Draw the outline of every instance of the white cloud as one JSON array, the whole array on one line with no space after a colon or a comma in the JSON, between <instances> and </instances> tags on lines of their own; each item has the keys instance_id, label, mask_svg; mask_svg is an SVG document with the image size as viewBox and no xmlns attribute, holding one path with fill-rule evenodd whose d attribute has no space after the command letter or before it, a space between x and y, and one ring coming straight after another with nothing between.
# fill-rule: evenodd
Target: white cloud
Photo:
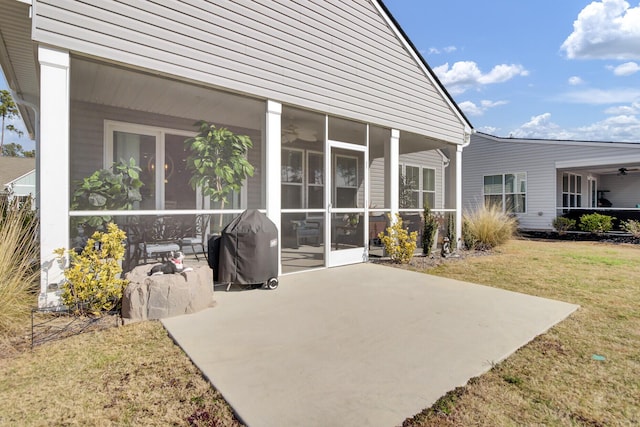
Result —
<instances>
[{"instance_id":1,"label":"white cloud","mask_svg":"<svg viewBox=\"0 0 640 427\"><path fill-rule=\"evenodd\" d=\"M567 57L573 59L640 59L640 6L630 7L629 3L623 0L604 0L592 2L581 11L573 24L573 31L563 43L560 48L566 52Z\"/></svg>"},{"instance_id":2,"label":"white cloud","mask_svg":"<svg viewBox=\"0 0 640 427\"><path fill-rule=\"evenodd\" d=\"M532 117L530 121L512 131L509 135L518 138L530 138L568 140L603 141L628 142L640 142L640 117L636 116L638 112L637 105L634 113L630 114L619 114L588 125L571 129L565 129L552 121L550 113L544 113L540 115Z\"/></svg>"},{"instance_id":3,"label":"white cloud","mask_svg":"<svg viewBox=\"0 0 640 427\"><path fill-rule=\"evenodd\" d=\"M640 88L615 88L613 89L589 89L564 93L557 96L556 100L563 102L598 105L601 104L611 104L630 103L634 102L640 98Z\"/></svg>"},{"instance_id":4,"label":"white cloud","mask_svg":"<svg viewBox=\"0 0 640 427\"><path fill-rule=\"evenodd\" d=\"M446 46L446 47L439 49L441 48L432 47L428 49L427 53L429 54L433 54L450 53L457 51L457 47L453 46Z\"/></svg>"},{"instance_id":5,"label":"white cloud","mask_svg":"<svg viewBox=\"0 0 640 427\"><path fill-rule=\"evenodd\" d=\"M630 105L624 106L616 106L608 108L604 111L605 114L612 115L634 115L640 113L640 102L635 102Z\"/></svg>"},{"instance_id":6,"label":"white cloud","mask_svg":"<svg viewBox=\"0 0 640 427\"><path fill-rule=\"evenodd\" d=\"M480 116L484 114L488 109L496 107L507 104L509 101L496 101L482 100L478 106L473 101L464 101L458 104L464 113L471 116Z\"/></svg>"},{"instance_id":7,"label":"white cloud","mask_svg":"<svg viewBox=\"0 0 640 427\"><path fill-rule=\"evenodd\" d=\"M585 82L578 76L573 76L568 79L568 83L573 86L575 86L583 84Z\"/></svg>"},{"instance_id":8,"label":"white cloud","mask_svg":"<svg viewBox=\"0 0 640 427\"><path fill-rule=\"evenodd\" d=\"M639 71L640 71L640 65L634 62L626 62L612 69L614 74L617 76L626 76L631 75Z\"/></svg>"},{"instance_id":9,"label":"white cloud","mask_svg":"<svg viewBox=\"0 0 640 427\"><path fill-rule=\"evenodd\" d=\"M514 64L509 65L505 64L496 65L490 72L483 74L475 62L471 61L460 61L454 63L451 67L446 63L433 69L436 74L441 81L452 94L461 94L471 87L505 82L517 76L527 76L528 72L523 66Z\"/></svg>"}]
</instances>

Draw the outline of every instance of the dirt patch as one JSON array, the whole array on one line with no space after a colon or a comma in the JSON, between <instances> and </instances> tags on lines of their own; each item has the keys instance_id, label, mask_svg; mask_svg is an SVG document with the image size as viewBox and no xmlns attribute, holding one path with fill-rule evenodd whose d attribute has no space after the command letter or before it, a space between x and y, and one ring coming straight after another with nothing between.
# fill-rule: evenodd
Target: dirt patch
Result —
<instances>
[{"instance_id":1,"label":"dirt patch","mask_svg":"<svg viewBox=\"0 0 640 427\"><path fill-rule=\"evenodd\" d=\"M371 262L376 263L394 266L394 267L413 270L424 270L436 267L446 263L457 263L469 258L476 257L489 256L495 253L491 250L484 250L486 251L461 249L446 257L442 257L439 252L427 256L420 254L414 256L408 264L401 264L392 262L389 258L381 258L371 259Z\"/></svg>"}]
</instances>

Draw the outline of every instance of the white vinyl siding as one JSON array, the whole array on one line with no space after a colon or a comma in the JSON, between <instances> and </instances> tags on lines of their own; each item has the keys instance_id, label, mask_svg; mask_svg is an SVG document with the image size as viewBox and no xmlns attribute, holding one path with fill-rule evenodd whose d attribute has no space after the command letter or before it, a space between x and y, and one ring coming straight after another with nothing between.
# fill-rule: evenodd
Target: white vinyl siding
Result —
<instances>
[{"instance_id":1,"label":"white vinyl siding","mask_svg":"<svg viewBox=\"0 0 640 427\"><path fill-rule=\"evenodd\" d=\"M555 163L581 161L595 165L607 158L621 158L636 159L640 157L640 144L604 143L595 143L576 141L525 140L508 138L499 138L477 133L471 136L471 144L463 150L463 209L470 211L476 209L478 205L483 202L483 176L503 173L505 168L511 171L522 171L527 173L527 213L518 215L519 226L524 229L532 229L549 230L553 229L551 223L557 214L556 209L562 199L562 172L558 172ZM603 175L598 183L598 189L609 189L607 180ZM632 198L634 190L629 189L627 198ZM620 177L612 176L611 181ZM634 206L639 201L626 206ZM583 178L583 187L587 180ZM583 197L587 189L583 188Z\"/></svg>"},{"instance_id":2,"label":"white vinyl siding","mask_svg":"<svg viewBox=\"0 0 640 427\"><path fill-rule=\"evenodd\" d=\"M288 0L246 0L234 2L205 2L193 0L158 2L125 1L115 2L89 2L69 0L41 0L34 4L34 40L85 55L235 91L319 111L330 111L336 115L421 134L443 141L461 143L465 124L457 112L425 73L424 69L393 31L372 0L341 1L307 0L299 3Z\"/></svg>"}]
</instances>

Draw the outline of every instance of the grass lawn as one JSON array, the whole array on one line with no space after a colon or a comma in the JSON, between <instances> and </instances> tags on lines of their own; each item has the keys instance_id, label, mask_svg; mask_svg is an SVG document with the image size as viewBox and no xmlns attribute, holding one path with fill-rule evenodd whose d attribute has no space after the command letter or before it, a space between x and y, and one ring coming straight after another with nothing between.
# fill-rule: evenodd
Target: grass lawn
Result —
<instances>
[{"instance_id":1,"label":"grass lawn","mask_svg":"<svg viewBox=\"0 0 640 427\"><path fill-rule=\"evenodd\" d=\"M497 250L494 256L467 258L462 262L448 263L427 271L433 274L577 304L582 306L576 313L527 345L483 376L474 379L466 386L448 394L429 409L407 421L406 426L461 426L480 425L503 426L517 425L614 426L640 425L640 246L579 242L547 242L515 240ZM594 360L594 355L603 356L605 360Z\"/></svg>"},{"instance_id":2,"label":"grass lawn","mask_svg":"<svg viewBox=\"0 0 640 427\"><path fill-rule=\"evenodd\" d=\"M640 425L640 246L579 242L545 242L513 240L490 255L449 262L425 272L579 304L581 308L569 318L529 344L482 376L443 397L434 406L405 421L406 426L452 425L462 426L561 425L573 426ZM0 358L0 425L205 425L228 426L237 424L228 406L172 341L158 322L146 322L77 336L39 346L35 350ZM605 360L594 360L593 355L603 356Z\"/></svg>"}]
</instances>

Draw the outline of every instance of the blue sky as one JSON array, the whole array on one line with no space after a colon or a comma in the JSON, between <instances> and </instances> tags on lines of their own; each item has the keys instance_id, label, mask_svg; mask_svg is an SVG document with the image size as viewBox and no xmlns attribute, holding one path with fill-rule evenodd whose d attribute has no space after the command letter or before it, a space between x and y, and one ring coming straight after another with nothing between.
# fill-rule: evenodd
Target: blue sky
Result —
<instances>
[{"instance_id":1,"label":"blue sky","mask_svg":"<svg viewBox=\"0 0 640 427\"><path fill-rule=\"evenodd\" d=\"M531 138L574 139L640 142L640 2L619 0L582 1L574 0L499 0L484 1L452 0L447 1L401 0L383 0L386 6L440 79L477 130L495 135Z\"/></svg>"},{"instance_id":2,"label":"blue sky","mask_svg":"<svg viewBox=\"0 0 640 427\"><path fill-rule=\"evenodd\" d=\"M573 139L640 142L640 2L619 0L580 1L576 0L493 0L489 1L451 0L383 0L387 7L459 105L477 130L495 135L530 138ZM18 142L30 150L34 145L25 137L21 138L11 135L7 142ZM7 88L2 76L0 88Z\"/></svg>"},{"instance_id":3,"label":"blue sky","mask_svg":"<svg viewBox=\"0 0 640 427\"><path fill-rule=\"evenodd\" d=\"M21 119L20 118L16 119L12 119L4 125L13 124L25 134L20 137L19 135L13 132L5 131L5 135L4 144L14 143L22 144L23 149L27 150L31 150L35 149L35 142L29 138L28 134ZM0 71L0 89L8 89L7 83L3 73Z\"/></svg>"}]
</instances>

